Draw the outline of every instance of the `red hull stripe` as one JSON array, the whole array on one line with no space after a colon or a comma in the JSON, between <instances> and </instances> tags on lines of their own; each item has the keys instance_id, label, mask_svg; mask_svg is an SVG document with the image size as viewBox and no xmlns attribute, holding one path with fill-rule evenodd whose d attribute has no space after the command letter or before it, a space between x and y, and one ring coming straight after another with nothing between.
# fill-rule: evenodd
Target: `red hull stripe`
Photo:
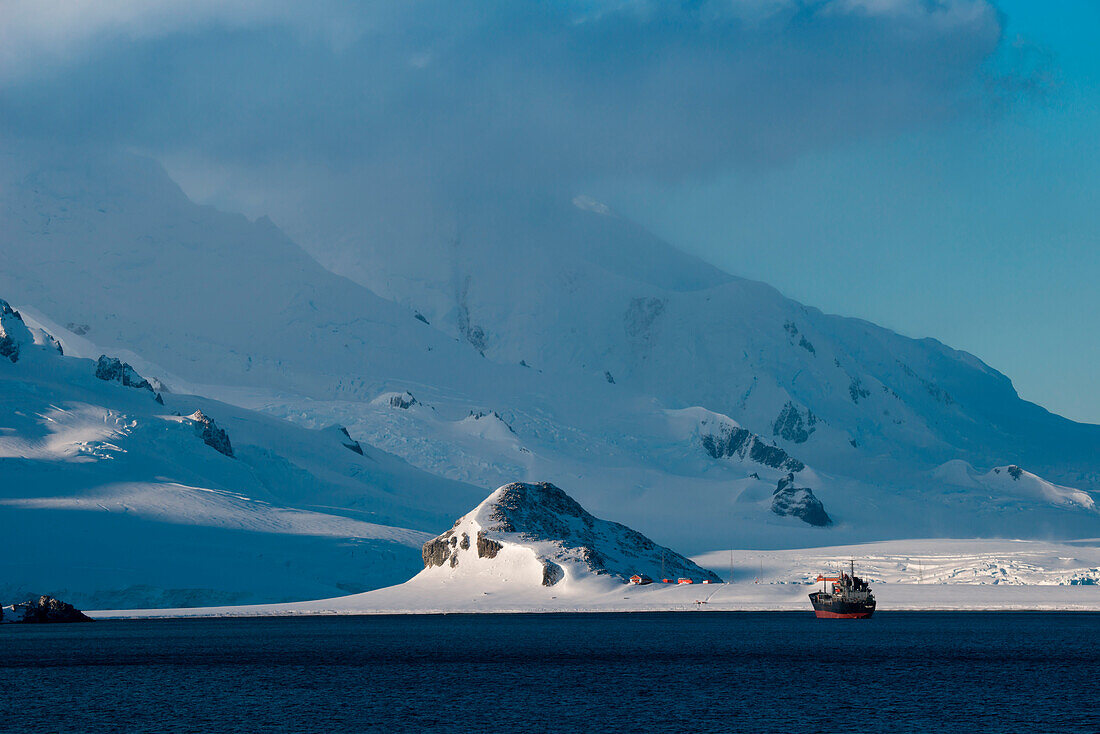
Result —
<instances>
[{"instance_id":1,"label":"red hull stripe","mask_svg":"<svg viewBox=\"0 0 1100 734\"><path fill-rule=\"evenodd\" d=\"M821 610L814 611L818 618L849 618L853 619L870 617L873 612L839 613Z\"/></svg>"}]
</instances>

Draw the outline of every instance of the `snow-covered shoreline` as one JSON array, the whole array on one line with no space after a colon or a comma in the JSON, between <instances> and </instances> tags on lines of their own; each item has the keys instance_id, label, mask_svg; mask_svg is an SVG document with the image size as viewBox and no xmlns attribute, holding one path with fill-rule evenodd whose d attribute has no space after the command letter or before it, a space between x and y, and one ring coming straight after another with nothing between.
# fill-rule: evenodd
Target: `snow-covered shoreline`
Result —
<instances>
[{"instance_id":1,"label":"snow-covered shoreline","mask_svg":"<svg viewBox=\"0 0 1100 734\"><path fill-rule=\"evenodd\" d=\"M492 613L579 613L733 611L756 612L811 612L807 596L813 586L772 584L754 585L723 584L710 586L639 589L621 585L619 590L583 597L558 597L515 594L492 594L479 599L473 595L443 600L420 594L425 590L408 590L398 586L359 595L353 603L350 598L271 605L174 609L93 611L87 614L96 619L247 617L273 616ZM875 590L881 612L902 611L1067 611L1100 612L1100 586L1052 587L1018 587L967 585L911 585L879 585Z\"/></svg>"},{"instance_id":2,"label":"snow-covered shoreline","mask_svg":"<svg viewBox=\"0 0 1100 734\"><path fill-rule=\"evenodd\" d=\"M854 559L858 571L872 582L880 611L1100 611L1100 584L1051 583L1052 578L1084 577L1100 568L1100 543L1097 539L1063 542L922 539L819 548L766 551L733 551L734 583L632 586L604 577L592 576L551 587L519 584L500 577L457 575L446 577L424 571L406 583L351 596L294 603L175 609L105 610L88 613L95 618L152 618L274 616L317 614L405 614L704 611L811 611L807 596L817 585L806 580L839 563ZM728 576L731 551L718 551L694 558L701 565Z\"/></svg>"}]
</instances>

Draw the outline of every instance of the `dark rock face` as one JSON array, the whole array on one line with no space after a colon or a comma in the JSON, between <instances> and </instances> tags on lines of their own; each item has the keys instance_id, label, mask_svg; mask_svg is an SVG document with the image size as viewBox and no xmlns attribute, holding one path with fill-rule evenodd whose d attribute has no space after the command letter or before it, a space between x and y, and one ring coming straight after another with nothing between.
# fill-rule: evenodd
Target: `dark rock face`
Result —
<instances>
[{"instance_id":1,"label":"dark rock face","mask_svg":"<svg viewBox=\"0 0 1100 734\"><path fill-rule=\"evenodd\" d=\"M453 528L442 535L427 542L422 548L422 558L425 568L429 568L437 566L442 566L447 562L451 555L451 547L449 542L453 535Z\"/></svg>"},{"instance_id":2,"label":"dark rock face","mask_svg":"<svg viewBox=\"0 0 1100 734\"><path fill-rule=\"evenodd\" d=\"M548 561L543 561L543 568L542 585L548 587L553 586L564 578L565 572L558 564Z\"/></svg>"},{"instance_id":3,"label":"dark rock face","mask_svg":"<svg viewBox=\"0 0 1100 734\"><path fill-rule=\"evenodd\" d=\"M866 398L870 396L870 391L863 387L861 379L857 378L852 378L849 387L849 394L852 401L857 404L861 398Z\"/></svg>"},{"instance_id":4,"label":"dark rock face","mask_svg":"<svg viewBox=\"0 0 1100 734\"><path fill-rule=\"evenodd\" d=\"M341 426L339 428L340 433L344 436L346 440L342 441L342 445L346 448L363 457L364 452L360 443L352 438L345 427Z\"/></svg>"},{"instance_id":5,"label":"dark rock face","mask_svg":"<svg viewBox=\"0 0 1100 734\"><path fill-rule=\"evenodd\" d=\"M187 417L192 423L197 434L203 441L207 445L226 456L233 458L234 454L228 434L222 429L210 418L199 410Z\"/></svg>"},{"instance_id":6,"label":"dark rock face","mask_svg":"<svg viewBox=\"0 0 1100 734\"><path fill-rule=\"evenodd\" d=\"M795 486L794 474L789 474L779 481L777 487L774 491L771 506L772 513L782 516L793 516L813 526L824 527L831 525L832 521L826 512L821 502L809 488Z\"/></svg>"},{"instance_id":7,"label":"dark rock face","mask_svg":"<svg viewBox=\"0 0 1100 734\"><path fill-rule=\"evenodd\" d=\"M89 622L94 621L70 605L50 596L42 595L37 601L33 600L20 604L13 605L15 621L26 623L52 623Z\"/></svg>"},{"instance_id":8,"label":"dark rock face","mask_svg":"<svg viewBox=\"0 0 1100 734\"><path fill-rule=\"evenodd\" d=\"M477 553L479 558L495 558L499 552L503 548L502 544L487 537L484 531L479 531L477 537L476 546L477 544Z\"/></svg>"},{"instance_id":9,"label":"dark rock face","mask_svg":"<svg viewBox=\"0 0 1100 734\"><path fill-rule=\"evenodd\" d=\"M0 358L5 358L14 363L18 362L20 348L18 343L5 333L3 336L0 336Z\"/></svg>"},{"instance_id":10,"label":"dark rock face","mask_svg":"<svg viewBox=\"0 0 1100 734\"><path fill-rule=\"evenodd\" d=\"M742 459L748 458L763 465L796 473L805 468L804 464L790 456L781 448L764 443L757 435L744 428L727 425L722 425L716 433L704 434L701 438L702 447L714 459L738 457Z\"/></svg>"},{"instance_id":11,"label":"dark rock face","mask_svg":"<svg viewBox=\"0 0 1100 734\"><path fill-rule=\"evenodd\" d=\"M419 403L412 394L406 391L405 393L391 396L388 404L392 407L400 409L408 409L419 404Z\"/></svg>"},{"instance_id":12,"label":"dark rock face","mask_svg":"<svg viewBox=\"0 0 1100 734\"><path fill-rule=\"evenodd\" d=\"M624 325L626 333L634 343L636 347L645 348L650 347L653 339L653 332L655 323L666 307L666 301L655 297L640 297L632 299L624 318Z\"/></svg>"},{"instance_id":13,"label":"dark rock face","mask_svg":"<svg viewBox=\"0 0 1100 734\"><path fill-rule=\"evenodd\" d=\"M1015 465L1011 465L1007 467L1007 471L1013 480L1017 481L1021 478L1022 474L1022 470L1019 466Z\"/></svg>"},{"instance_id":14,"label":"dark rock face","mask_svg":"<svg viewBox=\"0 0 1100 734\"><path fill-rule=\"evenodd\" d=\"M59 356L64 356L64 352L62 344L54 337L50 334L44 331L41 331L47 345L56 351Z\"/></svg>"},{"instance_id":15,"label":"dark rock face","mask_svg":"<svg viewBox=\"0 0 1100 734\"><path fill-rule=\"evenodd\" d=\"M473 418L475 421L490 417L495 418L505 425L511 433L515 434L516 433L513 427L495 410L487 412L483 411L475 411L471 410L468 415L469 418Z\"/></svg>"},{"instance_id":16,"label":"dark rock face","mask_svg":"<svg viewBox=\"0 0 1100 734\"><path fill-rule=\"evenodd\" d=\"M21 342L29 341L30 334L19 312L12 309L6 301L0 299L0 357L8 360L13 363L17 362L20 356Z\"/></svg>"},{"instance_id":17,"label":"dark rock face","mask_svg":"<svg viewBox=\"0 0 1100 734\"><path fill-rule=\"evenodd\" d=\"M139 374L127 363L122 362L116 358L112 358L102 355L97 362L95 376L100 380L116 382L124 386L147 390L153 392L152 385Z\"/></svg>"},{"instance_id":18,"label":"dark rock face","mask_svg":"<svg viewBox=\"0 0 1100 734\"><path fill-rule=\"evenodd\" d=\"M773 425L773 434L794 443L805 443L815 430L817 419L811 411L807 410L805 415L791 402L787 402L777 418Z\"/></svg>"}]
</instances>

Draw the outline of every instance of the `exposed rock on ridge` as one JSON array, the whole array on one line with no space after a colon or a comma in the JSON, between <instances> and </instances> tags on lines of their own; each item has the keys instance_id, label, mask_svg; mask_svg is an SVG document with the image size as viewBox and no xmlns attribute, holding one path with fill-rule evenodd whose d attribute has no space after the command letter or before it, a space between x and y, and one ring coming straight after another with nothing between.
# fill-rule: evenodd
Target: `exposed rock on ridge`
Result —
<instances>
[{"instance_id":1,"label":"exposed rock on ridge","mask_svg":"<svg viewBox=\"0 0 1100 734\"><path fill-rule=\"evenodd\" d=\"M794 474L789 474L784 478L779 480L777 487L774 491L771 506L772 512L778 515L795 517L813 526L824 527L832 525L832 520L826 512L823 505L810 488L795 486Z\"/></svg>"},{"instance_id":2,"label":"exposed rock on ridge","mask_svg":"<svg viewBox=\"0 0 1100 734\"><path fill-rule=\"evenodd\" d=\"M361 444L356 440L351 437L346 427L335 425L326 430L333 431L337 434L341 444L349 450L361 456L365 455Z\"/></svg>"},{"instance_id":3,"label":"exposed rock on ridge","mask_svg":"<svg viewBox=\"0 0 1100 734\"><path fill-rule=\"evenodd\" d=\"M779 436L786 440L796 443L805 443L816 429L817 418L811 411L806 410L805 415L791 402L787 402L773 424L773 435Z\"/></svg>"},{"instance_id":4,"label":"exposed rock on ridge","mask_svg":"<svg viewBox=\"0 0 1100 734\"><path fill-rule=\"evenodd\" d=\"M748 459L769 467L795 473L802 471L806 467L802 462L788 455L782 448L766 444L760 437L743 427L723 423L715 432L703 434L700 438L703 449L714 459L731 458Z\"/></svg>"},{"instance_id":5,"label":"exposed rock on ridge","mask_svg":"<svg viewBox=\"0 0 1100 734\"><path fill-rule=\"evenodd\" d=\"M422 556L426 568L441 567L478 569L479 564L501 562L507 552L524 549L534 554L532 560L541 565L541 585L551 587L566 578L587 575L613 576L624 581L637 572L659 579L662 572L667 576L719 581L718 577L678 553L658 545L643 535L621 524L596 518L558 487L548 483L512 483L499 488L474 510L458 520L453 528L424 544ZM471 548L470 537L477 539Z\"/></svg>"},{"instance_id":6,"label":"exposed rock on ridge","mask_svg":"<svg viewBox=\"0 0 1100 734\"><path fill-rule=\"evenodd\" d=\"M116 382L124 386L153 391L152 385L134 370L132 366L116 358L101 355L97 362L95 376L100 380Z\"/></svg>"},{"instance_id":7,"label":"exposed rock on ridge","mask_svg":"<svg viewBox=\"0 0 1100 734\"><path fill-rule=\"evenodd\" d=\"M5 301L0 298L0 358L5 358L14 364L19 360L21 345L31 341L31 335L20 314L16 311Z\"/></svg>"},{"instance_id":8,"label":"exposed rock on ridge","mask_svg":"<svg viewBox=\"0 0 1100 734\"><path fill-rule=\"evenodd\" d=\"M194 426L197 434L207 445L230 458L234 457L232 446L228 434L200 410L186 417Z\"/></svg>"}]
</instances>

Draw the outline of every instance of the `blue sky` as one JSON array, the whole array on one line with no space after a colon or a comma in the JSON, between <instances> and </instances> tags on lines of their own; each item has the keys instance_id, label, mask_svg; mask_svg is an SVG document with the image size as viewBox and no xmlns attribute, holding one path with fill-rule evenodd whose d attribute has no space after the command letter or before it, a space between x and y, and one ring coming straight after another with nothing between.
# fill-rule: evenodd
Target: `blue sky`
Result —
<instances>
[{"instance_id":1,"label":"blue sky","mask_svg":"<svg viewBox=\"0 0 1100 734\"><path fill-rule=\"evenodd\" d=\"M469 192L520 189L563 196L589 194L731 272L771 283L789 295L826 311L862 317L914 336L931 336L974 353L1013 378L1022 396L1078 420L1100 422L1100 390L1093 375L1100 358L1100 208L1093 204L1100 174L1100 53L1092 37L1100 26L1100 3L1078 0L1055 3L984 0L567 0L549 3L520 0L322 0L313 4L240 0L74 0L64 3L12 0L0 6L0 144L44 143L48 148L116 146L149 154L165 162L192 194L231 209L281 218L270 206L353 223L365 196L382 180L408 200L385 208L393 229L414 225L425 200L458 201Z\"/></svg>"}]
</instances>

